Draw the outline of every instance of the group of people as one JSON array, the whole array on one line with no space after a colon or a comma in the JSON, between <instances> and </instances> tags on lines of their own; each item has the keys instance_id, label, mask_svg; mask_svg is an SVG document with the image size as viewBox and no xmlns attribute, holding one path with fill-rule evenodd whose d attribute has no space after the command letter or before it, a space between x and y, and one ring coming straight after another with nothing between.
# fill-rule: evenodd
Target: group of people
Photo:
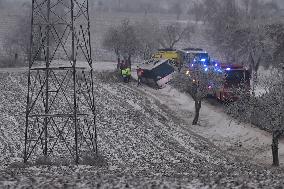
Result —
<instances>
[{"instance_id":1,"label":"group of people","mask_svg":"<svg viewBox=\"0 0 284 189\"><path fill-rule=\"evenodd\" d=\"M126 82L126 83L130 81L131 75L131 69L129 65L130 64L125 63L123 59L122 62L118 64L118 68L122 77L124 82Z\"/></svg>"},{"instance_id":2,"label":"group of people","mask_svg":"<svg viewBox=\"0 0 284 189\"><path fill-rule=\"evenodd\" d=\"M131 75L131 69L129 64L123 60L122 61L118 63L118 68L122 77L124 82L127 83L130 81ZM137 86L141 85L141 82L143 73L143 69L142 69L139 67L137 67L137 78L138 76L137 83L138 81Z\"/></svg>"}]
</instances>

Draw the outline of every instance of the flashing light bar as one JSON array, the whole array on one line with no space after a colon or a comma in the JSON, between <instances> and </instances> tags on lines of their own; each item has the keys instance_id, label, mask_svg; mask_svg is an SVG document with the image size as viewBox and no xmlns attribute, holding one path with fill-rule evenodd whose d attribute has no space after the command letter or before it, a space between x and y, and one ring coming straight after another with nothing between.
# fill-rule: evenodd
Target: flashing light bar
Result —
<instances>
[{"instance_id":1,"label":"flashing light bar","mask_svg":"<svg viewBox=\"0 0 284 189\"><path fill-rule=\"evenodd\" d=\"M207 60L203 58L203 59L200 60L203 62L205 62Z\"/></svg>"},{"instance_id":2,"label":"flashing light bar","mask_svg":"<svg viewBox=\"0 0 284 189\"><path fill-rule=\"evenodd\" d=\"M227 71L231 70L231 68L226 68Z\"/></svg>"},{"instance_id":3,"label":"flashing light bar","mask_svg":"<svg viewBox=\"0 0 284 189\"><path fill-rule=\"evenodd\" d=\"M215 66L216 67L219 65L216 63Z\"/></svg>"},{"instance_id":4,"label":"flashing light bar","mask_svg":"<svg viewBox=\"0 0 284 189\"><path fill-rule=\"evenodd\" d=\"M206 66L205 71L208 71L208 68Z\"/></svg>"}]
</instances>

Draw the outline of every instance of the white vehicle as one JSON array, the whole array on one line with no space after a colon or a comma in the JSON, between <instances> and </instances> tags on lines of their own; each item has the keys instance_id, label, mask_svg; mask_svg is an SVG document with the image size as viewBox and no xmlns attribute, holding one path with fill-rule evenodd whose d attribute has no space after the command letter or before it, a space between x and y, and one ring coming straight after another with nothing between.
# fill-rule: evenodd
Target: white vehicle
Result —
<instances>
[{"instance_id":1,"label":"white vehicle","mask_svg":"<svg viewBox=\"0 0 284 189\"><path fill-rule=\"evenodd\" d=\"M170 60L159 60L157 61L152 61L146 62L140 65L140 67L143 71L142 80L142 82L149 84L153 86L156 86L160 88L164 87L173 77L174 69L170 62Z\"/></svg>"}]
</instances>

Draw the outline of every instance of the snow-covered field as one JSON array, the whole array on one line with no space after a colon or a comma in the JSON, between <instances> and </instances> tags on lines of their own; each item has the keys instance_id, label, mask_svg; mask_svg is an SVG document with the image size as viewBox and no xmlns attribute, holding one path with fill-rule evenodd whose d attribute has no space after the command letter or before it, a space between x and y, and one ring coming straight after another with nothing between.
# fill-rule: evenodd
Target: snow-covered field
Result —
<instances>
[{"instance_id":1,"label":"snow-covered field","mask_svg":"<svg viewBox=\"0 0 284 189\"><path fill-rule=\"evenodd\" d=\"M234 187L253 188L273 188L283 185L283 168L276 169L266 165L257 165L259 162L257 158L249 161L250 154L254 146L248 146L244 140L250 138L256 146L262 148L255 139L259 137L265 145L269 143L269 137L259 131L248 126L239 125L233 122L228 126L230 119L219 109L206 104L202 108L201 120L200 125L193 127L190 123L192 119L193 105L192 100L186 95L169 86L160 90L152 89L144 85L138 88L135 81L128 84L123 84L113 71L103 71L115 68L114 63L100 63L94 64L102 68L96 73L95 86L97 107L99 112L98 119L99 153L105 162L98 166L34 166L24 168L19 164L11 163L18 161L22 157L25 101L26 85L26 72L1 71L0 75L1 87L0 97L1 101L0 108L1 113L0 142L1 155L0 160L1 165L0 174L0 188L19 188L23 187L44 188L129 188L179 188L230 188ZM238 140L243 142L241 147L240 143L234 145Z\"/></svg>"},{"instance_id":2,"label":"snow-covered field","mask_svg":"<svg viewBox=\"0 0 284 189\"><path fill-rule=\"evenodd\" d=\"M76 165L64 166L49 166L37 165L25 167L20 162L23 154L25 97L26 93L26 68L12 68L0 69L0 183L0 188L278 188L284 187L284 172L283 168L284 158L284 141L280 141L280 168L271 168L271 138L270 134L248 125L237 123L225 114L222 107L204 103L202 107L199 125L191 126L194 110L194 104L191 98L170 85L160 90L153 89L143 85L137 88L135 80L128 84L123 84L115 72L115 62L95 62L94 67L96 74L95 82L96 104L99 114L97 118L99 150L99 154L104 163L96 166ZM92 24L92 43L95 59L109 61L116 59L112 53L101 48L102 37L108 27L119 24L122 19L129 18L133 21L144 19L143 14L122 14L99 13L93 12L91 16ZM216 58L223 60L217 50L204 39L204 30L201 26L192 38L190 44L181 41L177 46L184 47L200 47L205 49ZM11 15L8 11L0 14L2 16L0 30L0 46L9 30L15 23L18 15ZM152 19L158 18L164 24L175 19L173 15L148 15ZM78 66L86 66L81 61ZM263 88L257 88L261 92Z\"/></svg>"}]
</instances>

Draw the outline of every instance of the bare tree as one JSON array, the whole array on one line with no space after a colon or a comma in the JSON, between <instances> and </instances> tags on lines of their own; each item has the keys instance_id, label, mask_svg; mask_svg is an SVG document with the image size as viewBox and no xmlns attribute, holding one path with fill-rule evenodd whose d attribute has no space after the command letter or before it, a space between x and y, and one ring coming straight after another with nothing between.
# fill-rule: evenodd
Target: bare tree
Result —
<instances>
[{"instance_id":1,"label":"bare tree","mask_svg":"<svg viewBox=\"0 0 284 189\"><path fill-rule=\"evenodd\" d=\"M278 74L274 73L273 75L274 79L267 78L266 91L262 96L255 96L255 90L258 84L257 81L258 69L261 64L272 64L277 48L281 49L281 42L277 43L278 40L282 38L280 32L275 31L270 25L260 19L265 13L262 10L262 5L260 1L254 0L247 2L245 10L246 14L243 14L243 10L238 7L233 1L220 0L219 3L220 8L210 17L206 17L211 20L207 22L210 29L208 35L211 39L213 38L214 43L226 56L228 61L231 62L241 63L249 66L252 71L252 95L251 96L247 94L247 90L241 90L244 88L242 87L234 89L239 97L238 101L230 104L228 111L232 116L242 121L252 123L257 125L272 132L273 140L272 144L273 164L277 165L279 164L278 155L278 138L282 135L284 130L283 123L283 88L283 72ZM279 24L276 28L280 29Z\"/></svg>"},{"instance_id":2,"label":"bare tree","mask_svg":"<svg viewBox=\"0 0 284 189\"><path fill-rule=\"evenodd\" d=\"M197 24L197 22L202 20L204 19L204 15L205 11L203 4L201 3L194 2L193 6L188 9L187 13L189 16L193 16L195 17L195 21Z\"/></svg>"},{"instance_id":3,"label":"bare tree","mask_svg":"<svg viewBox=\"0 0 284 189\"><path fill-rule=\"evenodd\" d=\"M4 0L0 0L0 9L3 8L4 4Z\"/></svg>"},{"instance_id":4,"label":"bare tree","mask_svg":"<svg viewBox=\"0 0 284 189\"><path fill-rule=\"evenodd\" d=\"M266 26L267 32L272 41L273 39L275 49L273 55L273 61L268 61L275 67L280 67L283 62L284 56L284 24L280 22L275 22L277 23L273 23ZM269 64L267 67L270 66Z\"/></svg>"},{"instance_id":5,"label":"bare tree","mask_svg":"<svg viewBox=\"0 0 284 189\"><path fill-rule=\"evenodd\" d=\"M179 20L181 15L182 15L182 2L181 1L177 1L172 5L171 10L176 16L176 19Z\"/></svg>"},{"instance_id":6,"label":"bare tree","mask_svg":"<svg viewBox=\"0 0 284 189\"><path fill-rule=\"evenodd\" d=\"M147 12L151 12L152 6L153 5L149 2L141 2L141 6L139 6L143 9L145 16L149 13Z\"/></svg>"},{"instance_id":7,"label":"bare tree","mask_svg":"<svg viewBox=\"0 0 284 189\"><path fill-rule=\"evenodd\" d=\"M272 149L273 165L275 166L279 166L278 147L278 143L279 139L284 133L284 64L282 68L272 73L274 74L270 76L270 78L266 78L265 81L266 92L260 97L260 103L258 104L262 105L261 109L265 109L266 114L262 116L266 119L262 119L262 123L266 128L272 132ZM272 81L271 77L273 77ZM260 111L262 110L257 110Z\"/></svg>"},{"instance_id":8,"label":"bare tree","mask_svg":"<svg viewBox=\"0 0 284 189\"><path fill-rule=\"evenodd\" d=\"M218 5L215 5L219 7L215 12L214 14L206 16L205 19L208 19L207 23L209 29L207 30L208 34L208 39L212 41L214 45L216 45L221 53L225 56L228 62L234 62L236 57L235 50L236 46L237 46L236 42L238 42L237 36L234 35L236 30L237 30L239 25L242 21L242 17L239 15L241 15L238 11L236 5L231 1L221 0L223 1L218 1ZM206 6L211 6L211 4L206 4ZM205 8L208 9L210 8Z\"/></svg>"},{"instance_id":9,"label":"bare tree","mask_svg":"<svg viewBox=\"0 0 284 189\"><path fill-rule=\"evenodd\" d=\"M121 6L121 0L118 0L118 7L120 10Z\"/></svg>"},{"instance_id":10,"label":"bare tree","mask_svg":"<svg viewBox=\"0 0 284 189\"><path fill-rule=\"evenodd\" d=\"M244 28L241 28L235 31L235 33L238 36L235 38L239 39L237 44L238 44L235 50L240 63L246 64L251 68L252 72L252 89L253 95L255 92L255 82L257 82L257 78L259 66L263 62L267 63L272 62L273 54L275 50L275 45L273 41L268 34L266 26L254 23L249 21L243 26L239 26Z\"/></svg>"},{"instance_id":11,"label":"bare tree","mask_svg":"<svg viewBox=\"0 0 284 189\"><path fill-rule=\"evenodd\" d=\"M245 93L239 89L238 89L240 96L239 100L235 102L228 105L227 110L229 114L238 120L242 122L246 122L251 123L255 125L272 133L272 149L273 165L279 166L278 149L278 143L279 139L284 133L284 102L284 70L277 69L272 71L271 75L266 77L262 76L262 85L261 85L263 92L260 96L250 96L249 98L245 97Z\"/></svg>"},{"instance_id":12,"label":"bare tree","mask_svg":"<svg viewBox=\"0 0 284 189\"><path fill-rule=\"evenodd\" d=\"M273 53L275 49L275 46L273 41L267 30L267 27L265 23L260 23L260 20L256 18L258 17L257 9L254 13L253 8L249 8L250 11L248 16L244 16L243 11L237 7L234 1L226 1L222 0L223 4L219 4L223 8L214 15L211 19L209 23L211 28L208 33L208 37L213 38L214 44L216 44L225 56L228 62L232 62L241 63L246 65L250 67L253 75L252 80L253 95L255 90L255 82L257 82L257 75L258 69L261 63L272 62ZM249 5L251 6L256 5L257 1L252 1Z\"/></svg>"},{"instance_id":13,"label":"bare tree","mask_svg":"<svg viewBox=\"0 0 284 189\"><path fill-rule=\"evenodd\" d=\"M135 32L139 41L140 46L139 50L139 54L141 58L145 60L150 59L151 55L159 48L159 39L160 35L159 30L159 23L157 20L153 20L151 21L147 19L145 19L140 22L137 22L134 27L135 27Z\"/></svg>"},{"instance_id":14,"label":"bare tree","mask_svg":"<svg viewBox=\"0 0 284 189\"><path fill-rule=\"evenodd\" d=\"M3 48L6 56L7 56L6 60L9 64L9 66L14 66L18 64L19 62L23 62L27 57L29 52L30 35L29 34L30 28L30 24L29 15L27 11L23 12L23 16L18 18L16 26L5 36L5 39L3 44Z\"/></svg>"},{"instance_id":15,"label":"bare tree","mask_svg":"<svg viewBox=\"0 0 284 189\"><path fill-rule=\"evenodd\" d=\"M131 66L131 58L136 55L137 55L138 51L139 51L140 45L139 41L135 32L134 26L130 24L129 20L124 20L121 24L119 28L119 29L121 32L121 42L122 42L120 46L122 57L123 55L124 60L128 62L129 66Z\"/></svg>"},{"instance_id":16,"label":"bare tree","mask_svg":"<svg viewBox=\"0 0 284 189\"><path fill-rule=\"evenodd\" d=\"M130 24L129 20L123 20L119 26L114 28L110 28L109 30L104 37L103 46L104 46L108 49L115 52L118 58L123 57L124 61L128 62L129 66L131 66L131 60L133 56L137 55L138 52L140 48L140 44L137 35L136 35L134 26Z\"/></svg>"},{"instance_id":17,"label":"bare tree","mask_svg":"<svg viewBox=\"0 0 284 189\"><path fill-rule=\"evenodd\" d=\"M177 23L173 24L172 24L162 27L160 33L161 33L159 41L160 45L164 48L174 48L175 45L180 41L184 39L189 39L191 35L194 31L193 27L189 26L183 27L179 24Z\"/></svg>"},{"instance_id":18,"label":"bare tree","mask_svg":"<svg viewBox=\"0 0 284 189\"><path fill-rule=\"evenodd\" d=\"M25 61L30 55L30 37L31 25L30 16L31 4L25 1L22 5L23 10L22 12L22 16L19 16L16 26L6 35L3 47L8 58L14 65ZM35 24L33 28L34 32L33 39L34 46L37 46L38 51L36 57L39 61L43 59L42 55L44 54L44 49L42 44L44 40L44 34L47 30L47 26L43 27L37 24ZM62 22L67 15L66 12L69 11L65 8L68 7L70 3L68 0L63 0L59 3L63 6L57 6L52 10L52 14L50 16L51 23L55 23ZM53 24L50 30L50 49L55 49L56 47L55 43L59 40L57 36L61 37L64 32L64 27L58 24ZM38 20L34 20L34 23L39 22ZM54 32L56 28L56 33Z\"/></svg>"},{"instance_id":19,"label":"bare tree","mask_svg":"<svg viewBox=\"0 0 284 189\"><path fill-rule=\"evenodd\" d=\"M198 8L203 10L200 12L202 12L201 19L203 19L204 23L206 22L210 22L215 18L216 14L219 11L215 11L220 9L218 1L204 0L200 7ZM197 11L199 11L198 9Z\"/></svg>"},{"instance_id":20,"label":"bare tree","mask_svg":"<svg viewBox=\"0 0 284 189\"><path fill-rule=\"evenodd\" d=\"M111 27L106 33L104 37L103 44L104 47L109 50L114 52L116 54L117 58L118 65L120 63L121 53L120 44L122 43L121 40L120 33L117 28Z\"/></svg>"},{"instance_id":21,"label":"bare tree","mask_svg":"<svg viewBox=\"0 0 284 189\"><path fill-rule=\"evenodd\" d=\"M250 2L252 0L242 0L242 3L245 8L245 13L248 17L249 14L249 10Z\"/></svg>"},{"instance_id":22,"label":"bare tree","mask_svg":"<svg viewBox=\"0 0 284 189\"><path fill-rule=\"evenodd\" d=\"M210 94L214 94L218 88L219 89L222 86L223 82L223 77L224 77L223 73L214 71L213 69L206 68L205 69L203 65L199 65L199 66L194 67L193 71L190 74L191 81L190 92L195 104L195 115L192 124L195 125L198 123L200 111L203 99L207 97Z\"/></svg>"},{"instance_id":23,"label":"bare tree","mask_svg":"<svg viewBox=\"0 0 284 189\"><path fill-rule=\"evenodd\" d=\"M250 0L250 7L249 16L254 19L259 18L261 14L261 5L259 1L260 0Z\"/></svg>"},{"instance_id":24,"label":"bare tree","mask_svg":"<svg viewBox=\"0 0 284 189\"><path fill-rule=\"evenodd\" d=\"M279 10L279 8L277 4L278 3L271 1L273 2L268 2L263 5L262 9L262 13L263 15L263 11L265 16L267 15L272 16L276 14Z\"/></svg>"}]
</instances>

